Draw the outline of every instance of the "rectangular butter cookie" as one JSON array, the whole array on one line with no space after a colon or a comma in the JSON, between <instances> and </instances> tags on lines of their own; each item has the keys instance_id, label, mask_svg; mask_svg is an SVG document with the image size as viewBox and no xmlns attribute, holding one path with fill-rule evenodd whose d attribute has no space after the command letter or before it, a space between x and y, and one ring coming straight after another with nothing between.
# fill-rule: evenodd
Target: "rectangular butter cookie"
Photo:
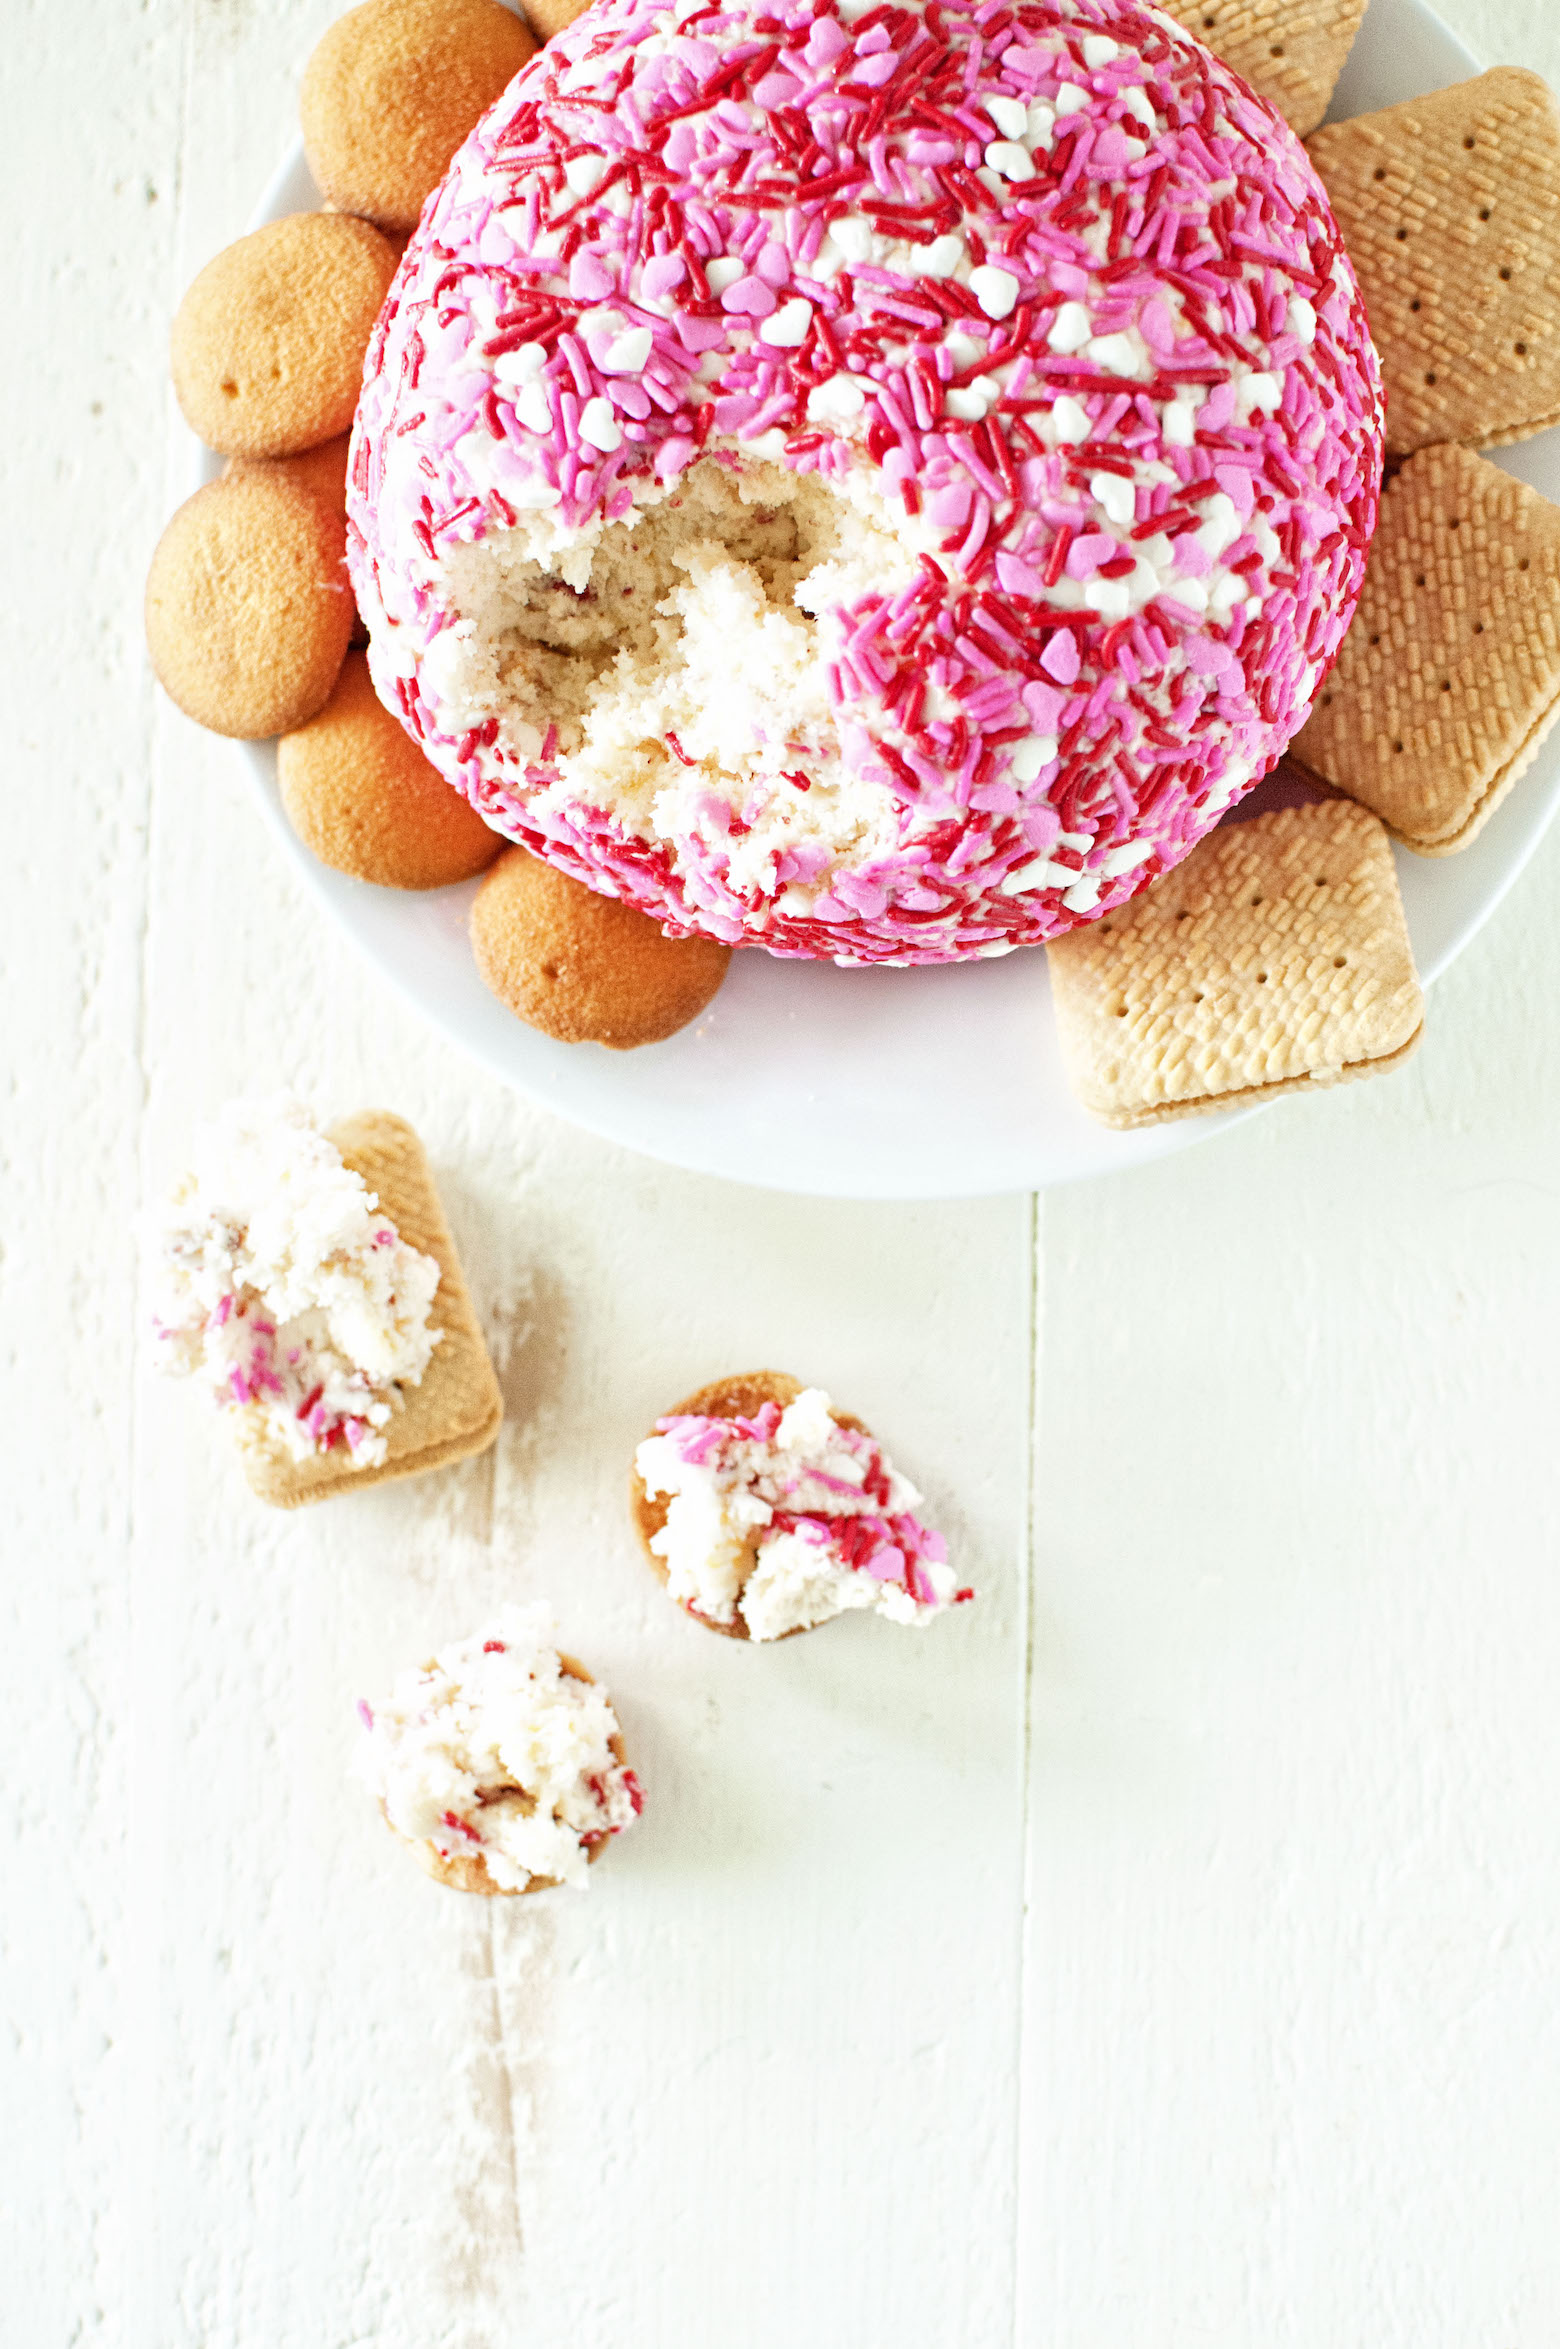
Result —
<instances>
[{"instance_id":1,"label":"rectangular butter cookie","mask_svg":"<svg viewBox=\"0 0 1560 2349\"><path fill-rule=\"evenodd\" d=\"M1388 452L1401 455L1437 442L1454 441L1477 448L1521 440L1560 420L1560 104L1534 73L1502 67L1436 93L1318 130L1308 142L1359 280L1384 377Z\"/></svg>"},{"instance_id":2,"label":"rectangular butter cookie","mask_svg":"<svg viewBox=\"0 0 1560 2349\"><path fill-rule=\"evenodd\" d=\"M411 1125L391 1112L374 1110L357 1113L328 1130L347 1167L361 1176L406 1244L435 1258L441 1271L429 1318L443 1333L419 1385L402 1388L385 1434L387 1455L383 1462L355 1470L338 1448L298 1462L264 1438L259 1413L237 1413L240 1460L253 1491L271 1506L292 1508L449 1465L487 1449L496 1440L503 1414L502 1397L423 1145Z\"/></svg>"},{"instance_id":3,"label":"rectangular butter cookie","mask_svg":"<svg viewBox=\"0 0 1560 2349\"><path fill-rule=\"evenodd\" d=\"M1064 1063L1083 1106L1112 1127L1131 1128L1376 1073L1407 1057L1420 1039L1423 1008L1387 834L1375 816L1345 800L1325 800L1226 825L1207 836L1184 862L1126 905L1067 934L1046 949Z\"/></svg>"},{"instance_id":4,"label":"rectangular butter cookie","mask_svg":"<svg viewBox=\"0 0 1560 2349\"><path fill-rule=\"evenodd\" d=\"M1365 0L1165 0L1166 11L1274 106L1302 137L1321 123L1365 12Z\"/></svg>"},{"instance_id":5,"label":"rectangular butter cookie","mask_svg":"<svg viewBox=\"0 0 1560 2349\"><path fill-rule=\"evenodd\" d=\"M1290 755L1376 813L1406 845L1423 855L1447 855L1468 845L1531 761L1560 714L1560 508L1486 460L1457 446L1438 446L1411 456L1385 492L1359 605L1332 671Z\"/></svg>"}]
</instances>

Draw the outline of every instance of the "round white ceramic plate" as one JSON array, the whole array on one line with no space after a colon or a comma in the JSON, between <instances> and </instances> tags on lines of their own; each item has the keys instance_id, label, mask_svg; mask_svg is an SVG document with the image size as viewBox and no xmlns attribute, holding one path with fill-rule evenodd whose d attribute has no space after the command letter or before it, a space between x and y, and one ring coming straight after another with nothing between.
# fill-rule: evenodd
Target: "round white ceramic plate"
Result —
<instances>
[{"instance_id":1,"label":"round white ceramic plate","mask_svg":"<svg viewBox=\"0 0 1560 2349\"><path fill-rule=\"evenodd\" d=\"M527 1094L583 1127L667 1162L765 1186L844 1198L935 1198L1011 1192L1120 1169L1210 1139L1234 1119L1208 1116L1123 1135L1095 1123L1074 1101L1060 1067L1043 949L949 969L848 971L739 952L716 1002L695 1025L662 1045L627 1054L555 1043L517 1022L483 989L469 954L465 924L474 884L421 896L378 889L329 872L297 844L280 810L272 748L245 746L269 820L318 897L387 979L462 1048ZM1398 851L1399 871L1419 970L1434 980L1489 916L1528 858L1560 800L1560 738L1555 738L1467 852L1429 861ZM1422 0L1373 0L1333 104L1334 120L1461 81L1478 67ZM1560 431L1551 431L1494 460L1560 501ZM320 202L299 148L266 191L255 224ZM201 479L220 469L203 451Z\"/></svg>"}]
</instances>

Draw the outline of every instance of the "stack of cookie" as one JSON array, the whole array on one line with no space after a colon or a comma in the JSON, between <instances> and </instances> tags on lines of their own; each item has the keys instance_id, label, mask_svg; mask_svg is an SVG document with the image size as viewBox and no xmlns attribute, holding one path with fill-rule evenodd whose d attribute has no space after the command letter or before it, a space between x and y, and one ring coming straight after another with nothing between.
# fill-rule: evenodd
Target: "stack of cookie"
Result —
<instances>
[{"instance_id":1,"label":"stack of cookie","mask_svg":"<svg viewBox=\"0 0 1560 2349\"><path fill-rule=\"evenodd\" d=\"M1476 452L1520 441L1560 422L1560 109L1535 74L1501 68L1432 95L1320 130L1308 141L1363 287L1386 386L1389 476L1357 613L1291 752L1314 801L1223 827L1138 900L1047 949L1065 1062L1083 1104L1108 1123L1128 1128L1375 1073L1399 1064L1420 1039L1422 1006L1389 843L1432 857L1456 853L1476 838L1560 718L1560 509Z\"/></svg>"},{"instance_id":2,"label":"stack of cookie","mask_svg":"<svg viewBox=\"0 0 1560 2349\"><path fill-rule=\"evenodd\" d=\"M522 1020L556 1039L628 1049L671 1036L707 1006L723 979L730 950L710 940L669 938L652 921L510 847L444 779L373 690L345 564L345 492L350 432L373 330L408 238L456 148L536 48L525 22L495 0L369 0L332 26L308 62L299 99L307 159L327 209L272 222L215 257L190 286L173 324L172 377L186 421L228 467L174 515L152 559L145 622L154 666L171 699L202 726L237 739L276 738L281 802L297 837L331 869L376 886L422 891L458 884L498 865L472 910L473 951L485 983ZM550 33L579 11L565 2L543 24Z\"/></svg>"}]
</instances>

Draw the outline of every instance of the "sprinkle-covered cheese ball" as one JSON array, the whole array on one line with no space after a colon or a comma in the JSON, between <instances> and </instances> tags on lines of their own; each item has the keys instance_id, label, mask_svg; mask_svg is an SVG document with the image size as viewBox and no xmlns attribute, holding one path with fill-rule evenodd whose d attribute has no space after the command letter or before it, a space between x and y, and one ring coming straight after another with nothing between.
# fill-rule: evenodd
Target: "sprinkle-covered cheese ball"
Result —
<instances>
[{"instance_id":1,"label":"sprinkle-covered cheese ball","mask_svg":"<svg viewBox=\"0 0 1560 2349\"><path fill-rule=\"evenodd\" d=\"M1133 0L931 0L924 6L839 0L621 0L589 10L521 73L461 150L410 246L371 350L348 483L352 566L378 689L446 775L513 839L679 931L844 962L927 962L1003 954L1119 903L1181 857L1274 761L1304 719L1352 615L1377 506L1383 437L1379 377L1354 276L1307 155L1274 111L1157 10Z\"/></svg>"}]
</instances>

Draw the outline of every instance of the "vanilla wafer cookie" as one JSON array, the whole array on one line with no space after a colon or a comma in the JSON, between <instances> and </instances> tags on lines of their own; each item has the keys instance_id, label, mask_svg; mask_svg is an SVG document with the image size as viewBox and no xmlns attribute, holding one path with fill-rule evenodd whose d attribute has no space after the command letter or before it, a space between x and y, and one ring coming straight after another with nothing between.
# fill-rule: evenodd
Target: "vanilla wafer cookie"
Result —
<instances>
[{"instance_id":1,"label":"vanilla wafer cookie","mask_svg":"<svg viewBox=\"0 0 1560 2349\"><path fill-rule=\"evenodd\" d=\"M524 13L530 28L538 42L544 44L575 21L591 0L525 0Z\"/></svg>"},{"instance_id":2,"label":"vanilla wafer cookie","mask_svg":"<svg viewBox=\"0 0 1560 2349\"><path fill-rule=\"evenodd\" d=\"M1444 440L1485 447L1520 440L1560 420L1560 108L1544 81L1530 72L1502 67L1437 93L1318 131L1309 142L1364 295L1386 389L1388 450L1400 454Z\"/></svg>"},{"instance_id":3,"label":"vanilla wafer cookie","mask_svg":"<svg viewBox=\"0 0 1560 2349\"><path fill-rule=\"evenodd\" d=\"M324 707L336 686L357 614L344 562L345 514L305 488L286 466L254 464L201 487L172 516L153 554L145 589L144 618L148 649L159 680L174 702L197 723L231 738L260 739L304 725Z\"/></svg>"},{"instance_id":4,"label":"vanilla wafer cookie","mask_svg":"<svg viewBox=\"0 0 1560 2349\"><path fill-rule=\"evenodd\" d=\"M1407 1056L1421 1033L1422 1004L1387 835L1376 817L1346 801L1329 799L1220 828L1141 897L1047 947L1064 1064L1083 1105L1108 1124L1125 1129L1373 1073Z\"/></svg>"},{"instance_id":5,"label":"vanilla wafer cookie","mask_svg":"<svg viewBox=\"0 0 1560 2349\"><path fill-rule=\"evenodd\" d=\"M397 253L368 221L340 214L299 212L268 223L220 252L199 273L180 302L170 337L174 389L186 421L206 445L224 456L274 458L299 454L347 432L352 425L369 339L397 266Z\"/></svg>"},{"instance_id":6,"label":"vanilla wafer cookie","mask_svg":"<svg viewBox=\"0 0 1560 2349\"><path fill-rule=\"evenodd\" d=\"M533 53L535 45L524 21L497 0L366 0L330 25L307 63L300 93L300 113L306 154L316 182L331 202L390 231L410 231L463 139Z\"/></svg>"},{"instance_id":7,"label":"vanilla wafer cookie","mask_svg":"<svg viewBox=\"0 0 1560 2349\"><path fill-rule=\"evenodd\" d=\"M1409 848L1442 856L1467 845L1530 762L1560 713L1560 508L1474 453L1443 445L1411 456L1385 492L1360 605L1329 679L1291 755L1377 814Z\"/></svg>"},{"instance_id":8,"label":"vanilla wafer cookie","mask_svg":"<svg viewBox=\"0 0 1560 2349\"><path fill-rule=\"evenodd\" d=\"M1165 0L1166 13L1205 44L1275 107L1298 134L1305 136L1322 120L1364 14L1365 0Z\"/></svg>"},{"instance_id":9,"label":"vanilla wafer cookie","mask_svg":"<svg viewBox=\"0 0 1560 2349\"><path fill-rule=\"evenodd\" d=\"M871 1609L898 1623L923 1627L942 1609L973 1597L949 1567L943 1538L916 1517L921 1495L889 1462L863 1422L835 1408L828 1395L779 1372L760 1370L712 1382L662 1416L636 1451L631 1483L633 1521L652 1568L677 1603L696 1620L726 1637L762 1642L791 1637L846 1612Z\"/></svg>"},{"instance_id":10,"label":"vanilla wafer cookie","mask_svg":"<svg viewBox=\"0 0 1560 2349\"><path fill-rule=\"evenodd\" d=\"M644 1796L627 1758L615 1707L584 1665L559 1647L549 1608L510 1605L471 1637L448 1644L418 1668L401 1673L384 1698L357 1706L364 1733L358 1766L391 1829L436 1880L454 1889L488 1896L531 1894L563 1883L586 1890L590 1863L640 1815Z\"/></svg>"}]
</instances>

